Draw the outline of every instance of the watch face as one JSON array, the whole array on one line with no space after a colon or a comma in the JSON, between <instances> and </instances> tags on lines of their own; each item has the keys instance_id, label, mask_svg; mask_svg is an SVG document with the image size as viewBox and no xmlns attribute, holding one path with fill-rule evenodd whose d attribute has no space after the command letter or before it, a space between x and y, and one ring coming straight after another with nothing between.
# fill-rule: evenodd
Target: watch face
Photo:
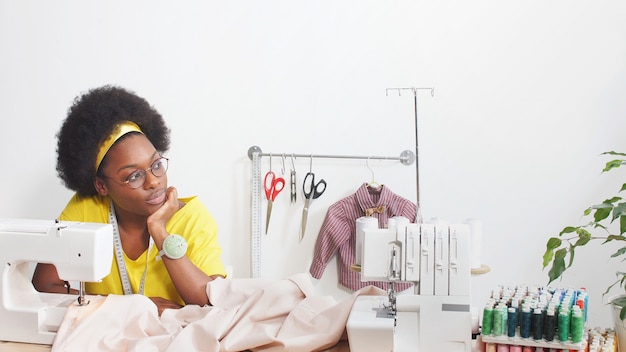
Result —
<instances>
[{"instance_id":1,"label":"watch face","mask_svg":"<svg viewBox=\"0 0 626 352\"><path fill-rule=\"evenodd\" d=\"M187 248L187 243L185 239L179 235L174 234L168 236L165 240L163 244L163 249L168 257L172 259L177 259L182 257L186 254Z\"/></svg>"}]
</instances>

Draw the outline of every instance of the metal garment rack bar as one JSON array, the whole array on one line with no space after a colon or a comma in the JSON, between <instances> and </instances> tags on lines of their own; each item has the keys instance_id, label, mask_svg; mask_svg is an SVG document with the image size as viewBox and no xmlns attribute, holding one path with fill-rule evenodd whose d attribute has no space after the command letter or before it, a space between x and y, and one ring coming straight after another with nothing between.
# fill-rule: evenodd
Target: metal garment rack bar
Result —
<instances>
[{"instance_id":1,"label":"metal garment rack bar","mask_svg":"<svg viewBox=\"0 0 626 352\"><path fill-rule=\"evenodd\" d=\"M343 155L306 154L284 153L263 153L260 147L256 146L253 146L248 149L248 157L252 160L254 153L261 157L266 156L272 157L313 158L347 159L368 160L396 160L407 166L412 165L415 161L415 154L409 150L405 150L398 156L365 156Z\"/></svg>"}]
</instances>

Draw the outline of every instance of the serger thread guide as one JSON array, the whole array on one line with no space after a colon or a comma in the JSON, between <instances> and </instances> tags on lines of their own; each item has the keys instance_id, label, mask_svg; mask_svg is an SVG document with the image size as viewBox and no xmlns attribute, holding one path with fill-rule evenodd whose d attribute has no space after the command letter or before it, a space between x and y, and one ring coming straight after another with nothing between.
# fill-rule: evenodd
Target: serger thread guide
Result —
<instances>
[{"instance_id":1,"label":"serger thread guide","mask_svg":"<svg viewBox=\"0 0 626 352\"><path fill-rule=\"evenodd\" d=\"M466 224L451 225L441 224L415 224L404 218L390 218L389 229L365 229L363 236L361 280L391 282L391 288L387 296L361 296L356 299L347 322L347 331L351 351L422 351L471 352L470 274L470 227ZM414 294L396 293L393 286L397 282L411 282L415 283Z\"/></svg>"},{"instance_id":2,"label":"serger thread guide","mask_svg":"<svg viewBox=\"0 0 626 352\"><path fill-rule=\"evenodd\" d=\"M3 265L0 283L0 340L44 344L52 344L67 309L71 304L79 304L76 295L42 293L36 291L31 282L29 263L45 263L54 264L61 279L69 281L97 282L109 274L112 262L113 251L112 228L110 224L20 219L0 219L0 259Z\"/></svg>"}]
</instances>

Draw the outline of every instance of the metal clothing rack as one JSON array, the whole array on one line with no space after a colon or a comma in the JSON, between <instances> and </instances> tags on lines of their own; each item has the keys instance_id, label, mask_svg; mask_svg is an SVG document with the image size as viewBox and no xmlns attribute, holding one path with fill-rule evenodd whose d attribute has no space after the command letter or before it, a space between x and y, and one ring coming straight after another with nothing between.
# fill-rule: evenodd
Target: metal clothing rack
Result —
<instances>
[{"instance_id":1,"label":"metal clothing rack","mask_svg":"<svg viewBox=\"0 0 626 352\"><path fill-rule=\"evenodd\" d=\"M260 147L256 146L251 146L248 150L248 157L252 160L255 154L260 157L268 156L271 157L290 157L295 158L299 157L304 158L321 158L344 159L373 160L399 160L404 166L412 165L415 161L415 154L409 150L404 150L400 155L395 157L391 156L365 156L343 155L306 154L284 153L263 153Z\"/></svg>"},{"instance_id":2,"label":"metal clothing rack","mask_svg":"<svg viewBox=\"0 0 626 352\"><path fill-rule=\"evenodd\" d=\"M386 156L363 156L341 155L306 154L284 153L263 153L260 147L254 145L248 149L248 156L252 161L252 201L251 224L251 265L252 277L256 278L261 276L261 257L263 238L262 234L261 215L261 204L262 200L261 195L263 188L261 184L261 157L269 156L271 161L271 157L294 158L298 157L307 158L324 158L378 160L399 160L404 166L412 165L416 161L414 152L405 149L398 157Z\"/></svg>"}]
</instances>

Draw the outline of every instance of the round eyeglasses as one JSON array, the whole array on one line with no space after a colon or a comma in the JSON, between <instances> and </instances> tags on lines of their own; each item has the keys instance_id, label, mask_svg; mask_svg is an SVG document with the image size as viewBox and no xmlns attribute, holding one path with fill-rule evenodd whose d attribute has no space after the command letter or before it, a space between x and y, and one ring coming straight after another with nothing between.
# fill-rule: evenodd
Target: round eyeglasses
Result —
<instances>
[{"instance_id":1,"label":"round eyeglasses","mask_svg":"<svg viewBox=\"0 0 626 352\"><path fill-rule=\"evenodd\" d=\"M127 177L123 183L127 184L130 188L135 189L143 186L145 182L147 173L149 170L155 177L160 177L166 174L168 168L169 158L161 157L153 162L149 168L144 170L144 169L137 170L132 173Z\"/></svg>"}]
</instances>

